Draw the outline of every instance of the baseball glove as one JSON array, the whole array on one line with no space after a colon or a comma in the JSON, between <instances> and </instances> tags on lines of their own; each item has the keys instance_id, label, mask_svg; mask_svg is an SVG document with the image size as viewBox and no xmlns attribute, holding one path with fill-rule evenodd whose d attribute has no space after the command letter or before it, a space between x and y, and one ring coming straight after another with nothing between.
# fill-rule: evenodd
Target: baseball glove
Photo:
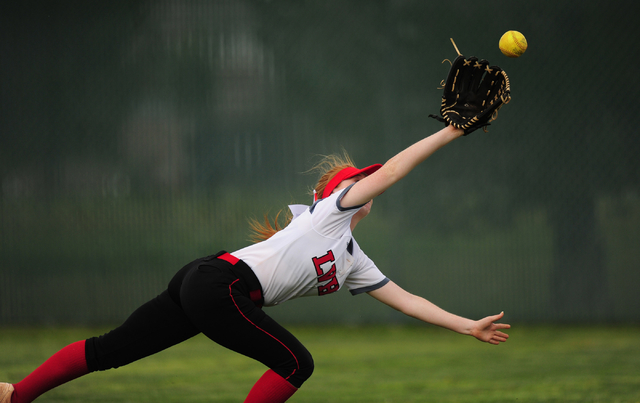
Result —
<instances>
[{"instance_id":1,"label":"baseball glove","mask_svg":"<svg viewBox=\"0 0 640 403\"><path fill-rule=\"evenodd\" d=\"M447 126L450 124L457 128L464 130L464 136L482 127L487 133L487 126L497 118L498 111L502 106L510 101L510 83L507 75L499 66L489 66L489 62L485 60L479 60L475 57L466 58L458 52L459 55L453 62L444 86L440 113L442 117L434 115L428 115L442 122Z\"/></svg>"}]
</instances>

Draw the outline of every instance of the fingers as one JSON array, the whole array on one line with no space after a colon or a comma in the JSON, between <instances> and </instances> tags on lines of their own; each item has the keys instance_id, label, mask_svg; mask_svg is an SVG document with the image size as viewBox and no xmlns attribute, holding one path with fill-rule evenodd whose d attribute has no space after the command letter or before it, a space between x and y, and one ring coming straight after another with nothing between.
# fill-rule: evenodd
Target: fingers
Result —
<instances>
[{"instance_id":1,"label":"fingers","mask_svg":"<svg viewBox=\"0 0 640 403\"><path fill-rule=\"evenodd\" d=\"M494 329L509 329L511 326L508 324L500 323L492 323L494 322L500 319L504 316L504 311L499 314L489 317L490 318Z\"/></svg>"},{"instance_id":2,"label":"fingers","mask_svg":"<svg viewBox=\"0 0 640 403\"><path fill-rule=\"evenodd\" d=\"M506 342L509 336L501 332L498 332L492 336L488 343L495 345L497 345L501 343Z\"/></svg>"},{"instance_id":3,"label":"fingers","mask_svg":"<svg viewBox=\"0 0 640 403\"><path fill-rule=\"evenodd\" d=\"M495 335L499 337L504 338L505 340L509 338L509 335L502 332L496 331Z\"/></svg>"},{"instance_id":4,"label":"fingers","mask_svg":"<svg viewBox=\"0 0 640 403\"><path fill-rule=\"evenodd\" d=\"M501 319L504 315L504 311L503 311L499 314L495 315L491 317L493 322L494 321Z\"/></svg>"},{"instance_id":5,"label":"fingers","mask_svg":"<svg viewBox=\"0 0 640 403\"><path fill-rule=\"evenodd\" d=\"M493 333L489 341L490 344L497 345L506 342L509 337L509 335L505 333L500 331L499 329L508 329L511 327L509 324L497 323L492 323L492 329ZM493 317L494 320L498 320L504 316L504 312L501 313Z\"/></svg>"},{"instance_id":6,"label":"fingers","mask_svg":"<svg viewBox=\"0 0 640 403\"><path fill-rule=\"evenodd\" d=\"M496 315L490 316L488 316L480 320L480 322L490 325L499 320L504 316L504 312L500 312L502 313Z\"/></svg>"},{"instance_id":7,"label":"fingers","mask_svg":"<svg viewBox=\"0 0 640 403\"><path fill-rule=\"evenodd\" d=\"M497 345L501 343L506 342L510 335L499 331L503 329L509 329L512 327L508 324L502 323L494 323L504 317L504 311L499 314L487 317L479 321L478 323L481 330L481 335L476 335L477 338L490 344Z\"/></svg>"}]
</instances>

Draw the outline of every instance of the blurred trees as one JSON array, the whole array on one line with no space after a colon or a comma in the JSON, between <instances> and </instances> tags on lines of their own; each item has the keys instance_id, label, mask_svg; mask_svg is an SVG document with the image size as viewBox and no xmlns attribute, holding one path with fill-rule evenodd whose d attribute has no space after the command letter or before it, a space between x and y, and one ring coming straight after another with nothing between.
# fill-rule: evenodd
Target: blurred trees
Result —
<instances>
[{"instance_id":1,"label":"blurred trees","mask_svg":"<svg viewBox=\"0 0 640 403\"><path fill-rule=\"evenodd\" d=\"M542 210L554 235L555 257L549 287L554 318L605 318L611 313L608 255L600 208L602 199L639 201L640 144L625 108L638 88L637 55L629 52L624 42L611 39L611 31L618 37L636 37L639 31L628 10L632 2L568 1L550 4L506 3L492 7L470 1L436 4L414 0L392 1L304 1L279 0L161 1L114 1L102 4L69 0L24 2L3 5L0 21L3 78L0 129L0 176L3 200L90 194L99 196L223 192L230 186L270 191L278 189L297 198L314 179L299 174L309 168L315 155L348 150L360 166L381 161L442 126L426 116L439 110L441 81L449 68L442 60L456 56L448 38L453 37L463 54L482 57L502 66L511 77L513 99L487 133L474 133L436 155L376 203L390 222L388 232L398 256L411 232L481 236L486 228L508 228L520 214ZM531 46L519 60L506 59L497 48L498 37L509 28L525 33Z\"/></svg>"}]
</instances>

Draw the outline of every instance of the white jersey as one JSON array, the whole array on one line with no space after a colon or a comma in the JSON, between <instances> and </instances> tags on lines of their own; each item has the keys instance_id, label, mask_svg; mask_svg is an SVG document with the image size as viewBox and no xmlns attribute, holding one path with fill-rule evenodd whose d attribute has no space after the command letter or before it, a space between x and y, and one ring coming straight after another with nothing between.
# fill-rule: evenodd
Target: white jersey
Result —
<instances>
[{"instance_id":1,"label":"white jersey","mask_svg":"<svg viewBox=\"0 0 640 403\"><path fill-rule=\"evenodd\" d=\"M247 247L232 253L235 257L243 260L253 270L261 284L264 296L264 306L273 306L290 299L306 296L328 295L345 286L355 295L382 287L389 281L359 247L353 236L350 228L351 218L362 206L344 210L339 204L340 199L351 187L317 202L292 220L290 224L267 240Z\"/></svg>"}]
</instances>

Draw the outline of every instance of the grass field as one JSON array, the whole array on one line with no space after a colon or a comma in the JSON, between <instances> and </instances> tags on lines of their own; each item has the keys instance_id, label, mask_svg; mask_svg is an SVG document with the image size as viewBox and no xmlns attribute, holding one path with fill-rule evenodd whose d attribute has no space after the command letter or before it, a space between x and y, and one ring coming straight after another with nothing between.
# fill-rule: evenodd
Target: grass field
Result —
<instances>
[{"instance_id":1,"label":"grass field","mask_svg":"<svg viewBox=\"0 0 640 403\"><path fill-rule=\"evenodd\" d=\"M640 326L586 327L517 326L510 331L511 339L502 346L493 346L434 327L365 326L361 327L293 327L292 330L314 355L316 366L315 373L290 401L295 402L634 402L640 402ZM225 350L200 335L185 343L123 368L89 375L58 388L41 397L37 402L241 402L253 383L266 369L260 364ZM65 344L100 333L106 329L64 328L0 328L0 380L16 382Z\"/></svg>"}]
</instances>

